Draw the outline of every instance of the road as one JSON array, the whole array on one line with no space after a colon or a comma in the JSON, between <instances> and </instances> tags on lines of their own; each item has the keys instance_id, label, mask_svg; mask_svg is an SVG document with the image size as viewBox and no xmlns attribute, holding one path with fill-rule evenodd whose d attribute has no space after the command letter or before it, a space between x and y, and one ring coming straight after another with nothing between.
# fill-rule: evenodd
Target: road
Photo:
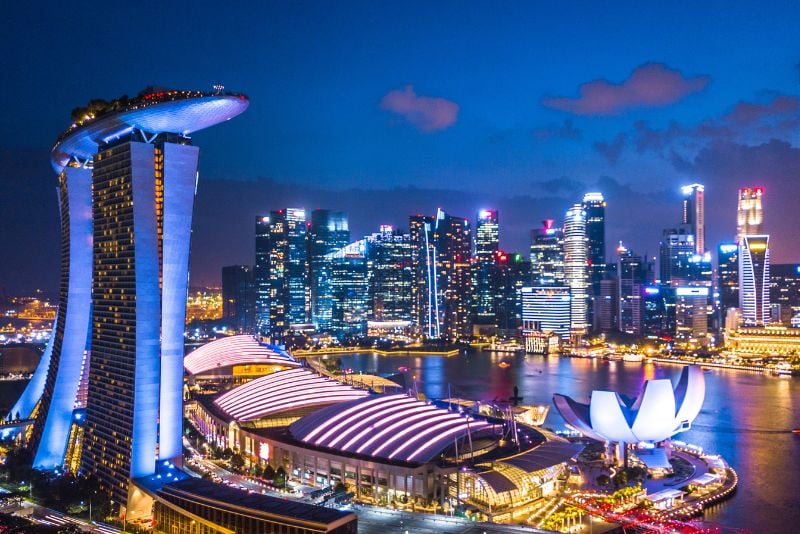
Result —
<instances>
[{"instance_id":1,"label":"road","mask_svg":"<svg viewBox=\"0 0 800 534\"><path fill-rule=\"evenodd\" d=\"M29 501L22 501L21 506L9 507L0 509L0 512L9 513L26 518L37 524L52 526L66 526L73 525L78 527L82 532L100 534L118 534L121 532L118 528L107 525L92 523L79 519L68 516L60 512L40 506Z\"/></svg>"},{"instance_id":2,"label":"road","mask_svg":"<svg viewBox=\"0 0 800 534\"><path fill-rule=\"evenodd\" d=\"M476 523L460 518L433 515L429 514L402 512L369 506L355 505L354 511L358 516L359 534L427 534L448 533L471 534L523 534L542 533L546 531L524 527L483 523Z\"/></svg>"}]
</instances>

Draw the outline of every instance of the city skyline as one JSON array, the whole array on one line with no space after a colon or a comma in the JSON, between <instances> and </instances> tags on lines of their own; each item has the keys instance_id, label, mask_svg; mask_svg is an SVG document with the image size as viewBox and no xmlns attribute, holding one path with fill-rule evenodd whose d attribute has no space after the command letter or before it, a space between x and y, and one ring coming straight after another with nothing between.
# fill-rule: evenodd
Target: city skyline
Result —
<instances>
[{"instance_id":1,"label":"city skyline","mask_svg":"<svg viewBox=\"0 0 800 534\"><path fill-rule=\"evenodd\" d=\"M217 82L248 89L254 105L241 126L198 134L196 141L212 148L201 159L192 262L195 282L218 280L218 266L250 262L252 243L240 230L251 227L252 217L274 206L300 205L348 211L355 235L366 235L382 224L401 225L409 213L443 210L466 215L491 207L504 213L503 249L522 250L528 230L545 218L557 218L585 191L602 191L610 205L634 207L608 216L608 242L621 240L636 251L652 253L661 225L627 225L624 217L671 220L680 186L697 182L706 185L706 238L709 244L731 239L732 214L723 208L741 186L765 187L766 225L774 238L773 260L793 262L800 254L793 240L793 198L798 197L800 156L795 140L800 116L798 60L792 24L798 5L778 2L756 8L742 3L660 7L646 10L584 6L579 10L521 4L500 12L487 4L394 7L353 4L336 9L322 4L259 7L250 17L219 18L216 6L200 3L187 10L176 4L163 8L157 25L117 5L90 8L109 22L96 36L109 44L97 50L93 40L73 39L68 29L79 24L80 7L57 19L25 5L12 6L10 17L21 22L11 28L7 71L12 82L0 87L5 101L17 102L26 95L26 105L9 106L0 133L1 195L20 199L0 214L0 224L8 230L6 245L21 254L15 265L0 265L0 279L6 287L55 289L57 277L37 274L41 266L58 263L56 201L46 161L46 152L74 103L129 93L148 83L169 87L208 87ZM47 75L25 65L47 63L54 48L105 64L103 79L70 78L60 85L58 94L29 106L27 99L48 85ZM127 48L115 39L125 18L142 29L140 43L180 39L195 50L188 56L176 48L165 51L160 62L118 61ZM15 33L32 25L40 29L41 40ZM706 46L692 46L695 35L704 35ZM196 30L174 32L186 22ZM641 47L624 46L631 41L648 43ZM593 42L589 51L579 43Z\"/></svg>"},{"instance_id":2,"label":"city skyline","mask_svg":"<svg viewBox=\"0 0 800 534\"><path fill-rule=\"evenodd\" d=\"M799 471L800 243L796 238L800 192L800 2L711 2L695 5L492 2L270 2L248 5L174 1L145 6L77 1L67 10L18 3L8 7L0 146L0 224L6 261L0 262L0 434L1 524L19 530L119 532L295 532L349 534L403 530L574 532L599 530L783 532L800 519L792 478L776 481L772 474Z\"/></svg>"}]
</instances>

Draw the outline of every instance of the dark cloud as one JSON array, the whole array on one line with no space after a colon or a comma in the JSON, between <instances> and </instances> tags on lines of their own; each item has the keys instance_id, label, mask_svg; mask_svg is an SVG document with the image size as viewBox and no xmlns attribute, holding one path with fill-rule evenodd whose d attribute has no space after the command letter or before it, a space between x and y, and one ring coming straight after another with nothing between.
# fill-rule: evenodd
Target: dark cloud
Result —
<instances>
[{"instance_id":1,"label":"dark cloud","mask_svg":"<svg viewBox=\"0 0 800 534\"><path fill-rule=\"evenodd\" d=\"M773 139L767 142L752 146L729 141L716 141L701 149L693 159L680 158L675 161L676 166L685 172L695 176L706 185L706 198L715 198L715 201L706 203L706 220L721 227L716 228L717 240L731 239L735 230L736 189L747 186L761 186L766 190L763 199L766 231L772 236L771 245L774 263L798 262L799 258L796 245L797 234L797 200L800 196L800 149L783 140ZM725 191L731 195L726 198L714 197L714 192Z\"/></svg>"},{"instance_id":2,"label":"dark cloud","mask_svg":"<svg viewBox=\"0 0 800 534\"><path fill-rule=\"evenodd\" d=\"M649 152L660 153L670 159L677 148L700 149L709 143L725 141L749 144L760 144L772 138L783 138L797 133L800 129L800 98L792 95L772 94L770 99L764 102L740 101L729 111L718 117L709 118L696 125L686 125L673 121L667 127L660 129L651 128L647 122L641 120L634 123L634 144L639 153Z\"/></svg>"},{"instance_id":3,"label":"dark cloud","mask_svg":"<svg viewBox=\"0 0 800 534\"><path fill-rule=\"evenodd\" d=\"M570 119L566 119L560 124L556 124L552 123L546 126L532 130L532 134L535 139L539 141L547 141L553 139L560 139L574 141L578 141L582 139L582 130L574 126Z\"/></svg>"},{"instance_id":4,"label":"dark cloud","mask_svg":"<svg viewBox=\"0 0 800 534\"><path fill-rule=\"evenodd\" d=\"M627 137L625 133L618 133L612 141L600 141L594 144L593 146L596 151L606 158L610 165L615 165L619 159L625 146Z\"/></svg>"}]
</instances>

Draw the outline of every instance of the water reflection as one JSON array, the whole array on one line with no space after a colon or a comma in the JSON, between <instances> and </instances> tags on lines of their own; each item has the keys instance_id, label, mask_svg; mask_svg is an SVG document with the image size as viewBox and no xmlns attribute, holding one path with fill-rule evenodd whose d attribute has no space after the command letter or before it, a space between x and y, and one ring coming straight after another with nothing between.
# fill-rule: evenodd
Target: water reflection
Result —
<instances>
[{"instance_id":1,"label":"water reflection","mask_svg":"<svg viewBox=\"0 0 800 534\"><path fill-rule=\"evenodd\" d=\"M708 450L722 454L739 473L742 487L733 500L706 513L706 519L721 525L748 529L754 532L787 532L787 525L800 525L800 508L796 504L800 490L800 436L793 435L789 430L800 426L800 417L796 410L800 392L800 380L722 370L706 372L706 401L691 430L681 434L680 438L702 446ZM420 390L430 397L446 398L449 384L453 396L481 400L508 399L517 385L525 404L551 403L553 393L560 393L585 401L592 389L611 389L633 396L639 393L645 380L660 378L677 379L682 366L600 361L588 359L551 358L504 354L470 353L453 357L430 356L426 357L354 355L342 358L344 365L358 371L386 373L395 372L402 366L408 367L408 377L417 376ZM564 423L555 409L551 409L545 424L553 428L562 428ZM505 360L511 366L503 368L498 365Z\"/></svg>"}]
</instances>

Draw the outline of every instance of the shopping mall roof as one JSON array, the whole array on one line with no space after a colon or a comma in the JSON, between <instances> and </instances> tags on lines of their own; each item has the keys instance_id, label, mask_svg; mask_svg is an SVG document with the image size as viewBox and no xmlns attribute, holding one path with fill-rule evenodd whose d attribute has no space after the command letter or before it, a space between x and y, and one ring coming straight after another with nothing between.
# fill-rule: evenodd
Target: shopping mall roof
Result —
<instances>
[{"instance_id":1,"label":"shopping mall roof","mask_svg":"<svg viewBox=\"0 0 800 534\"><path fill-rule=\"evenodd\" d=\"M515 482L511 480L498 471L488 470L489 471L480 472L476 474L489 485L495 493L500 493L517 490L518 488Z\"/></svg>"},{"instance_id":2,"label":"shopping mall roof","mask_svg":"<svg viewBox=\"0 0 800 534\"><path fill-rule=\"evenodd\" d=\"M342 519L352 517L353 513L315 505L245 491L199 478L189 478L164 485L158 492L159 496L163 498L170 495L183 499L198 500L203 504L224 509L236 513L242 513L242 508L262 514L269 519L287 517L324 525L339 524Z\"/></svg>"},{"instance_id":3,"label":"shopping mall roof","mask_svg":"<svg viewBox=\"0 0 800 534\"><path fill-rule=\"evenodd\" d=\"M258 365L276 365L290 367L300 367L299 363L292 358L288 353L274 346L260 343L255 337L248 335L239 335L219 339L200 347L189 354L184 359L184 367L190 374L195 375L235 365L253 364Z\"/></svg>"},{"instance_id":4,"label":"shopping mall roof","mask_svg":"<svg viewBox=\"0 0 800 534\"><path fill-rule=\"evenodd\" d=\"M371 396L322 409L302 418L290 426L290 432L294 438L307 444L353 454L369 456L382 459L415 463L424 463L432 460L457 439L465 437L469 433L473 434L490 432L495 427L483 419L475 419L459 412L447 410L402 394Z\"/></svg>"},{"instance_id":5,"label":"shopping mall roof","mask_svg":"<svg viewBox=\"0 0 800 534\"><path fill-rule=\"evenodd\" d=\"M225 393L214 401L216 405L238 422L253 421L281 413L314 407L319 407L365 397L369 395L367 391L349 386L334 379L322 376L308 369L292 369L266 375L246 383Z\"/></svg>"},{"instance_id":6,"label":"shopping mall roof","mask_svg":"<svg viewBox=\"0 0 800 534\"><path fill-rule=\"evenodd\" d=\"M537 446L514 456L497 460L497 463L507 464L522 470L528 473L532 473L567 461L584 449L584 445L560 440L549 440Z\"/></svg>"},{"instance_id":7,"label":"shopping mall roof","mask_svg":"<svg viewBox=\"0 0 800 534\"><path fill-rule=\"evenodd\" d=\"M136 129L150 133L172 133L186 136L194 132L228 120L242 113L249 105L249 99L243 94L224 92L209 92L174 90L160 90L140 95L133 99L108 103L108 110L96 116L86 115L82 121L75 123L57 139L51 153L51 163L58 174L74 158L86 161L91 160L98 151L98 145L123 136Z\"/></svg>"}]
</instances>

